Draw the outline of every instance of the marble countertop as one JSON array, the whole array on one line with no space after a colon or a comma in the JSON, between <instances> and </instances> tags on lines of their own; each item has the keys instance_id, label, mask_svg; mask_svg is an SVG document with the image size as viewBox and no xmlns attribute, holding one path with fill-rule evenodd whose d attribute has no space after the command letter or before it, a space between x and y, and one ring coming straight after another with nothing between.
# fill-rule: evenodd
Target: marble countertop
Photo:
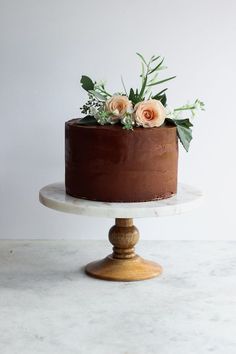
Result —
<instances>
[{"instance_id":1,"label":"marble countertop","mask_svg":"<svg viewBox=\"0 0 236 354\"><path fill-rule=\"evenodd\" d=\"M236 242L140 241L136 251L144 257L155 260L163 265L165 271L161 277L139 282L127 283L96 280L85 275L81 266L90 261L107 255L111 250L108 241L66 241L0 241L0 354L174 354L236 354Z\"/></svg>"}]
</instances>

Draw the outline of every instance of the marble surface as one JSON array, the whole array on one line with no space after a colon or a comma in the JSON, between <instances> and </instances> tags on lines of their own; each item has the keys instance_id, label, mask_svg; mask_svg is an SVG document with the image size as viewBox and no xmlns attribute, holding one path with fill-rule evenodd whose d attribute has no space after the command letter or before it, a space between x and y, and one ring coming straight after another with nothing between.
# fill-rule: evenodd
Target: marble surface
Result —
<instances>
[{"instance_id":1,"label":"marble surface","mask_svg":"<svg viewBox=\"0 0 236 354\"><path fill-rule=\"evenodd\" d=\"M174 215L189 211L201 204L203 196L201 191L194 187L182 184L178 184L178 193L173 197L163 200L149 202L133 203L117 203L99 202L80 199L69 196L65 192L64 183L54 183L42 188L39 193L39 199L42 204L53 209L64 212L89 216L98 216L112 218L127 218L154 217Z\"/></svg>"},{"instance_id":2,"label":"marble surface","mask_svg":"<svg viewBox=\"0 0 236 354\"><path fill-rule=\"evenodd\" d=\"M161 277L140 282L127 283L96 280L85 275L82 267L89 261L105 256L111 250L107 241L0 241L0 354L167 354L236 354L236 242L220 242L148 241L140 242L137 248L138 253L145 257L160 262L165 270Z\"/></svg>"}]
</instances>

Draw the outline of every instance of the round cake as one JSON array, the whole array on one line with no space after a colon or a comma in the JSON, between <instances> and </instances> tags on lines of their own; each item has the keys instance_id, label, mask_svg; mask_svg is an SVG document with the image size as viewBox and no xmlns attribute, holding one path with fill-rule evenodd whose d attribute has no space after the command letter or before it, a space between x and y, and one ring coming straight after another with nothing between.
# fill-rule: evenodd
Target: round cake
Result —
<instances>
[{"instance_id":1,"label":"round cake","mask_svg":"<svg viewBox=\"0 0 236 354\"><path fill-rule=\"evenodd\" d=\"M172 125L165 124L160 127L145 129L142 127L138 127L133 130L125 130L119 125L79 125L79 119L73 119L65 123L65 182L66 192L70 195L79 198L107 202L138 202L149 201L168 198L177 192L178 148L178 143L176 127Z\"/></svg>"}]
</instances>

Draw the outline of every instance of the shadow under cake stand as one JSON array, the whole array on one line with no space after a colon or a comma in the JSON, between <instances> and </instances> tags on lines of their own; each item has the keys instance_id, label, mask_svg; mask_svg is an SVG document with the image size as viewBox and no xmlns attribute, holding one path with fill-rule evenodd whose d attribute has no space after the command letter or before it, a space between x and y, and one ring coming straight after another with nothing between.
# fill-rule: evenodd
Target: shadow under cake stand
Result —
<instances>
[{"instance_id":1,"label":"shadow under cake stand","mask_svg":"<svg viewBox=\"0 0 236 354\"><path fill-rule=\"evenodd\" d=\"M182 184L178 184L178 193L170 198L162 200L148 202L130 203L114 203L91 201L72 197L67 194L63 183L55 183L46 186L40 190L39 195L40 202L47 207L63 212L89 216L115 218L115 225L110 228L109 235L109 240L113 246L113 253L105 258L88 264L85 269L87 274L100 279L118 281L132 281L148 279L160 275L162 271L162 267L158 264L152 261L146 260L136 254L134 247L138 241L139 235L138 229L133 224L133 218L156 217L180 214L188 211L200 205L202 198L202 193L194 187Z\"/></svg>"}]
</instances>

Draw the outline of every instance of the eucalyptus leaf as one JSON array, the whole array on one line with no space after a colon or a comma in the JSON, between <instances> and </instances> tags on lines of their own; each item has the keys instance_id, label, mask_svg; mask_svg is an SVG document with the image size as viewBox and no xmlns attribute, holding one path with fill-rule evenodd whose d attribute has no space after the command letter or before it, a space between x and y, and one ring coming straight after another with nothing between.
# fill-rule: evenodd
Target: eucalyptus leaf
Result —
<instances>
[{"instance_id":1,"label":"eucalyptus leaf","mask_svg":"<svg viewBox=\"0 0 236 354\"><path fill-rule=\"evenodd\" d=\"M94 82L87 76L83 75L81 78L80 82L82 86L82 88L86 90L87 91L93 90L94 88Z\"/></svg>"}]
</instances>

